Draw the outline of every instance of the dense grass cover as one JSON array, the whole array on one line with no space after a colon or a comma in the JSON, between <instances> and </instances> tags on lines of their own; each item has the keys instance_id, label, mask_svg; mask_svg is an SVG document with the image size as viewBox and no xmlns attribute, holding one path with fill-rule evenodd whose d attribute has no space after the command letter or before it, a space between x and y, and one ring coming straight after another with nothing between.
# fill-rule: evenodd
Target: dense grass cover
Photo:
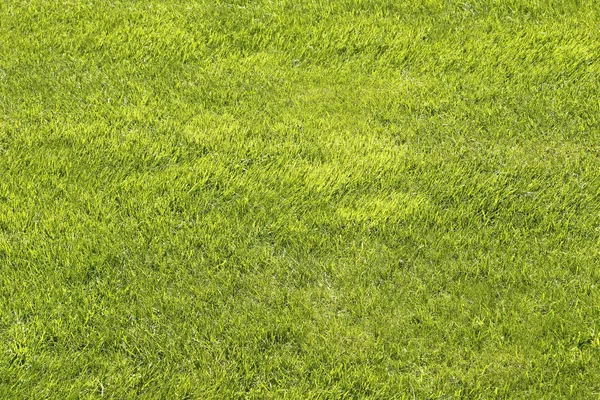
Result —
<instances>
[{"instance_id":1,"label":"dense grass cover","mask_svg":"<svg viewBox=\"0 0 600 400\"><path fill-rule=\"evenodd\" d=\"M600 390L600 2L580 0L475 0L195 1L120 0L102 1L2 0L0 8L0 398L383 398L593 398Z\"/></svg>"}]
</instances>

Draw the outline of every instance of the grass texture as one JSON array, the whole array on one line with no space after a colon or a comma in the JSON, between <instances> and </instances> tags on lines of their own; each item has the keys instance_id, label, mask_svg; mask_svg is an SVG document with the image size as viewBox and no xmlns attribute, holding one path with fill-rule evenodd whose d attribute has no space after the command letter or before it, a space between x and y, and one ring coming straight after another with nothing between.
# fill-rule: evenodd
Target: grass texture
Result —
<instances>
[{"instance_id":1,"label":"grass texture","mask_svg":"<svg viewBox=\"0 0 600 400\"><path fill-rule=\"evenodd\" d=\"M0 398L170 398L469 399L500 398L598 398L600 387L600 2L580 0L364 0L146 1L2 0L0 8Z\"/></svg>"}]
</instances>

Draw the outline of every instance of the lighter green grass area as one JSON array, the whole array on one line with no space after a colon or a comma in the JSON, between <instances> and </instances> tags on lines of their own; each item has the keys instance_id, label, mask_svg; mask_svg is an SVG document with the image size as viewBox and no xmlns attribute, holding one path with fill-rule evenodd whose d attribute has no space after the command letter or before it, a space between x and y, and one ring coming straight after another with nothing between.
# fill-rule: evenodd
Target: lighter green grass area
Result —
<instances>
[{"instance_id":1,"label":"lighter green grass area","mask_svg":"<svg viewBox=\"0 0 600 400\"><path fill-rule=\"evenodd\" d=\"M600 387L600 2L583 0L468 0L194 1L122 0L101 1L7 0L0 1L0 398L170 398L408 399L493 398L598 398Z\"/></svg>"}]
</instances>

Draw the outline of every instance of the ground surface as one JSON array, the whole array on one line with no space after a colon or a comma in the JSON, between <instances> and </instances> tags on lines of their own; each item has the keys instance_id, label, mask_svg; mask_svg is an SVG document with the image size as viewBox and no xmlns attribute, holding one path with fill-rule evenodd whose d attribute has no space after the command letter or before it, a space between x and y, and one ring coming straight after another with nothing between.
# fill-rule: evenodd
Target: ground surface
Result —
<instances>
[{"instance_id":1,"label":"ground surface","mask_svg":"<svg viewBox=\"0 0 600 400\"><path fill-rule=\"evenodd\" d=\"M5 1L0 2L0 397L4 398L136 398L595 398L600 392L600 2L581 0L429 1L355 0L317 1Z\"/></svg>"}]
</instances>

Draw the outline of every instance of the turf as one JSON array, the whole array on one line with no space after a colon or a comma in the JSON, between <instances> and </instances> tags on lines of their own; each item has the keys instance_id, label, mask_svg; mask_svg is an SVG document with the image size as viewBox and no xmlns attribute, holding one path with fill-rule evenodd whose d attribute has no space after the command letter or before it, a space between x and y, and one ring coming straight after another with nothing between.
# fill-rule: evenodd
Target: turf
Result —
<instances>
[{"instance_id":1,"label":"turf","mask_svg":"<svg viewBox=\"0 0 600 400\"><path fill-rule=\"evenodd\" d=\"M107 1L3 0L0 9L0 398L358 398L476 398L598 398L600 385L600 3L589 0L456 0L208 1Z\"/></svg>"}]
</instances>

